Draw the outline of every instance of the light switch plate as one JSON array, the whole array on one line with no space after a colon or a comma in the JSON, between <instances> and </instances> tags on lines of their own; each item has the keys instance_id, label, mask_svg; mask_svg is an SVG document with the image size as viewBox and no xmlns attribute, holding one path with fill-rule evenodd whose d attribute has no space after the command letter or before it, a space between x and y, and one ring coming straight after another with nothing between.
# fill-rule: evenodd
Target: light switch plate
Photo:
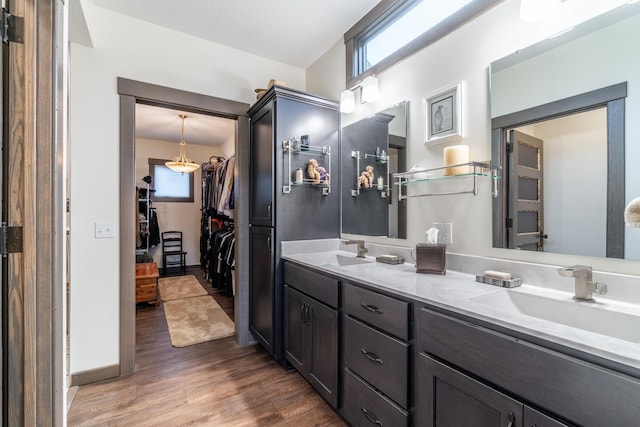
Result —
<instances>
[{"instance_id":1,"label":"light switch plate","mask_svg":"<svg viewBox=\"0 0 640 427\"><path fill-rule=\"evenodd\" d=\"M114 238L115 234L114 229L115 227L113 222L95 222L95 238Z\"/></svg>"}]
</instances>

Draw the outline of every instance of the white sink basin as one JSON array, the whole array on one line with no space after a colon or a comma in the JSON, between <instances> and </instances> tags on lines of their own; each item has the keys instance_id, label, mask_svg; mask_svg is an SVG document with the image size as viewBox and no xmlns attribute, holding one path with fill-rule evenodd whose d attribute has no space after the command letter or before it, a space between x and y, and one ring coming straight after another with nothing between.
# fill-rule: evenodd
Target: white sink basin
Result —
<instances>
[{"instance_id":1,"label":"white sink basin","mask_svg":"<svg viewBox=\"0 0 640 427\"><path fill-rule=\"evenodd\" d=\"M366 264L374 262L365 258L356 258L355 254L350 256L339 254L331 254L322 259L323 263L325 264L343 267L346 266Z\"/></svg>"},{"instance_id":2,"label":"white sink basin","mask_svg":"<svg viewBox=\"0 0 640 427\"><path fill-rule=\"evenodd\" d=\"M640 343L640 311L635 313L627 308L625 311L618 311L611 304L580 302L575 301L570 297L553 297L514 290L501 290L469 299L505 312L520 314L576 328L594 333L635 343Z\"/></svg>"}]
</instances>

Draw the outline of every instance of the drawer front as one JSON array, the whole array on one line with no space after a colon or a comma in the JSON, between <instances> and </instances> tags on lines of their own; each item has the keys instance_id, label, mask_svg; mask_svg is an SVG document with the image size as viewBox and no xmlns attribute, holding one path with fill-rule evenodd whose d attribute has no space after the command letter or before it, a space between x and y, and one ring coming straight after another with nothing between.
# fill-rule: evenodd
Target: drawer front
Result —
<instances>
[{"instance_id":1,"label":"drawer front","mask_svg":"<svg viewBox=\"0 0 640 427\"><path fill-rule=\"evenodd\" d=\"M153 284L153 285L157 284L157 278L137 278L136 281L136 286L149 285Z\"/></svg>"},{"instance_id":2,"label":"drawer front","mask_svg":"<svg viewBox=\"0 0 640 427\"><path fill-rule=\"evenodd\" d=\"M408 374L409 345L390 336L380 332L352 318L344 317L344 360L346 366L404 408L407 408L408 394L407 380Z\"/></svg>"},{"instance_id":3,"label":"drawer front","mask_svg":"<svg viewBox=\"0 0 640 427\"><path fill-rule=\"evenodd\" d=\"M433 354L539 406L581 425L636 425L640 417L640 380L516 338L472 324L459 319L422 308L418 315L418 350Z\"/></svg>"},{"instance_id":4,"label":"drawer front","mask_svg":"<svg viewBox=\"0 0 640 427\"><path fill-rule=\"evenodd\" d=\"M376 391L371 386L345 368L344 377L344 396L342 414L349 423L354 426L408 426L408 413Z\"/></svg>"},{"instance_id":5,"label":"drawer front","mask_svg":"<svg viewBox=\"0 0 640 427\"><path fill-rule=\"evenodd\" d=\"M153 284L138 286L136 288L136 302L155 301L157 298L156 286L154 282Z\"/></svg>"},{"instance_id":6,"label":"drawer front","mask_svg":"<svg viewBox=\"0 0 640 427\"><path fill-rule=\"evenodd\" d=\"M295 265L287 261L284 266L284 283L295 289L316 299L331 307L338 308L339 285L339 281L337 280Z\"/></svg>"},{"instance_id":7,"label":"drawer front","mask_svg":"<svg viewBox=\"0 0 640 427\"><path fill-rule=\"evenodd\" d=\"M409 340L409 303L358 287L353 285L345 284L344 301L344 310L346 314L352 316L405 340Z\"/></svg>"}]
</instances>

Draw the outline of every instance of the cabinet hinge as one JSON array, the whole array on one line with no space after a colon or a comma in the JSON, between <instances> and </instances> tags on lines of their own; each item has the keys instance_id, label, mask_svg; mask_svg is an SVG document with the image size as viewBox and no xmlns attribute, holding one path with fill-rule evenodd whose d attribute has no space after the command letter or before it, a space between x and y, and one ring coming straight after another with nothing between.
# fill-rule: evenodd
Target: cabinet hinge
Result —
<instances>
[{"instance_id":1,"label":"cabinet hinge","mask_svg":"<svg viewBox=\"0 0 640 427\"><path fill-rule=\"evenodd\" d=\"M506 221L506 228L512 228L513 226L513 219L511 218L507 218Z\"/></svg>"},{"instance_id":2,"label":"cabinet hinge","mask_svg":"<svg viewBox=\"0 0 640 427\"><path fill-rule=\"evenodd\" d=\"M506 152L509 153L513 152L513 144L509 142L507 142L506 145Z\"/></svg>"},{"instance_id":3,"label":"cabinet hinge","mask_svg":"<svg viewBox=\"0 0 640 427\"><path fill-rule=\"evenodd\" d=\"M10 14L6 9L2 9L2 39L4 43L14 42L22 44L24 41L23 37L24 35L24 18Z\"/></svg>"},{"instance_id":4,"label":"cabinet hinge","mask_svg":"<svg viewBox=\"0 0 640 427\"><path fill-rule=\"evenodd\" d=\"M15 227L10 227L3 223L0 227L0 255L7 255L11 253L23 253L23 228L14 226Z\"/></svg>"}]
</instances>

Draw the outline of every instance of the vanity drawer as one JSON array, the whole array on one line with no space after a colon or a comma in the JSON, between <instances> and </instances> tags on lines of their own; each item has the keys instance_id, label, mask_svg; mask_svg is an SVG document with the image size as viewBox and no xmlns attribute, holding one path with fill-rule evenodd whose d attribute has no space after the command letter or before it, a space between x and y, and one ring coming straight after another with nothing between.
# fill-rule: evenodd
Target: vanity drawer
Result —
<instances>
[{"instance_id":1,"label":"vanity drawer","mask_svg":"<svg viewBox=\"0 0 640 427\"><path fill-rule=\"evenodd\" d=\"M316 299L333 308L337 308L339 296L339 280L317 273L291 263L287 261L284 265L284 283L295 289Z\"/></svg>"},{"instance_id":2,"label":"vanity drawer","mask_svg":"<svg viewBox=\"0 0 640 427\"><path fill-rule=\"evenodd\" d=\"M409 303L349 284L344 287L344 310L345 314L352 316L405 340L409 340Z\"/></svg>"},{"instance_id":3,"label":"vanity drawer","mask_svg":"<svg viewBox=\"0 0 640 427\"><path fill-rule=\"evenodd\" d=\"M443 314L422 307L418 314L418 351L432 354L530 402L580 425L636 425L640 419L640 380L547 348Z\"/></svg>"},{"instance_id":4,"label":"vanity drawer","mask_svg":"<svg viewBox=\"0 0 640 427\"><path fill-rule=\"evenodd\" d=\"M408 390L407 383L409 352L409 345L349 317L345 317L343 325L344 329L344 357L345 365L403 407L407 407L407 396Z\"/></svg>"},{"instance_id":5,"label":"vanity drawer","mask_svg":"<svg viewBox=\"0 0 640 427\"><path fill-rule=\"evenodd\" d=\"M371 425L390 426L404 426L408 425L408 416L407 412L379 393L363 380L359 378L348 369L344 370L344 396L342 414L349 423L354 426L367 426Z\"/></svg>"}]
</instances>

